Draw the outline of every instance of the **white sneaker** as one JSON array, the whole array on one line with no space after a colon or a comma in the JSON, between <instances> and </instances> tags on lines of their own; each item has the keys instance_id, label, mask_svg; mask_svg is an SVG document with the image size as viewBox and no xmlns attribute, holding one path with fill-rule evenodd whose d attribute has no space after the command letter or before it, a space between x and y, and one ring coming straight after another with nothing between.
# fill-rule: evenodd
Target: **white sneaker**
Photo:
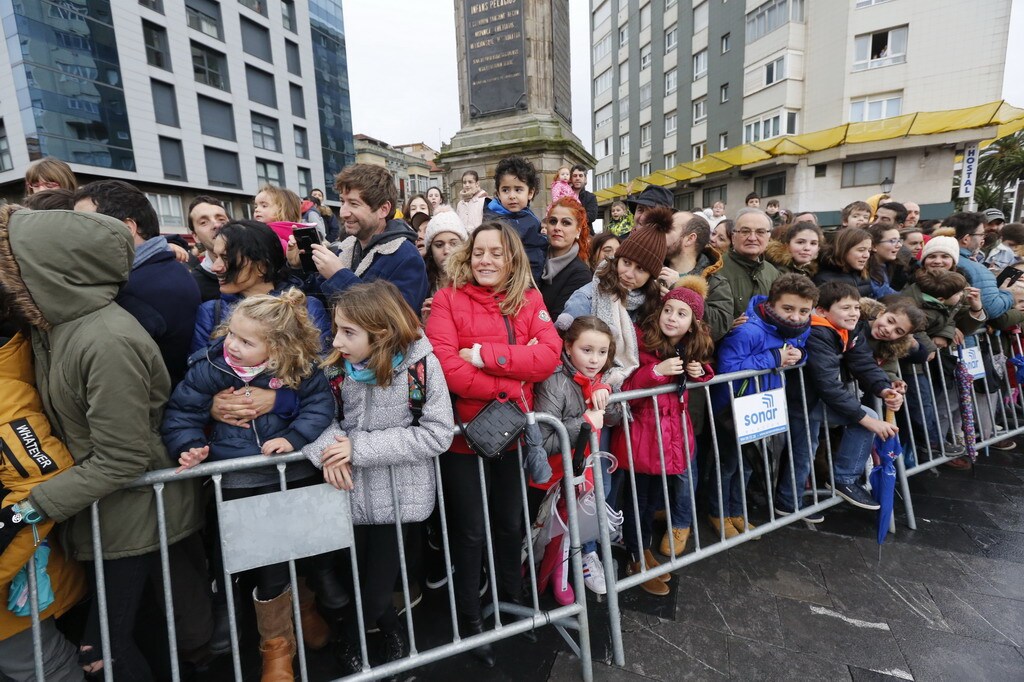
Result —
<instances>
[{"instance_id":1,"label":"white sneaker","mask_svg":"<svg viewBox=\"0 0 1024 682\"><path fill-rule=\"evenodd\" d=\"M605 595L607 591L606 587L604 567L596 552L590 552L582 556L582 568L584 577L584 581L586 588L598 595Z\"/></svg>"}]
</instances>

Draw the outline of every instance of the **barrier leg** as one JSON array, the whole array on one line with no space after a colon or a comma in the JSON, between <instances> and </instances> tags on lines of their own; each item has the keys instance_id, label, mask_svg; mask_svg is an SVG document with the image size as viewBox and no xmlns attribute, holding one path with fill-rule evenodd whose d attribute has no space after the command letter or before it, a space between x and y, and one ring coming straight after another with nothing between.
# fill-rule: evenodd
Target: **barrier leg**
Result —
<instances>
[{"instance_id":1,"label":"barrier leg","mask_svg":"<svg viewBox=\"0 0 1024 682\"><path fill-rule=\"evenodd\" d=\"M164 502L163 495L165 484L159 482L153 486L156 500L158 533L163 592L164 599L172 680L176 682L180 681L180 675L175 627L175 618L169 561L169 553Z\"/></svg>"},{"instance_id":2,"label":"barrier leg","mask_svg":"<svg viewBox=\"0 0 1024 682\"><path fill-rule=\"evenodd\" d=\"M900 485L901 493L903 497L905 512L907 519L907 525L912 531L917 529L916 519L909 487L909 480L905 464L902 457L897 457L896 462L897 475Z\"/></svg>"},{"instance_id":3,"label":"barrier leg","mask_svg":"<svg viewBox=\"0 0 1024 682\"><path fill-rule=\"evenodd\" d=\"M99 513L99 501L91 504L91 518L93 547L96 581L96 592L97 606L99 614L100 634L103 662L103 673L105 682L113 682L112 658L110 648L110 640L104 567L102 553L102 544Z\"/></svg>"},{"instance_id":4,"label":"barrier leg","mask_svg":"<svg viewBox=\"0 0 1024 682\"><path fill-rule=\"evenodd\" d=\"M611 639L613 660L614 664L621 667L625 665L624 649L622 639L620 606L617 585L617 567L612 554L610 534L606 515L598 514L598 522L602 559L605 571L606 589L606 595L609 617L609 626ZM596 500L600 502L606 499L603 478L599 472L594 478ZM591 438L591 452L599 452L599 436L595 431Z\"/></svg>"}]
</instances>

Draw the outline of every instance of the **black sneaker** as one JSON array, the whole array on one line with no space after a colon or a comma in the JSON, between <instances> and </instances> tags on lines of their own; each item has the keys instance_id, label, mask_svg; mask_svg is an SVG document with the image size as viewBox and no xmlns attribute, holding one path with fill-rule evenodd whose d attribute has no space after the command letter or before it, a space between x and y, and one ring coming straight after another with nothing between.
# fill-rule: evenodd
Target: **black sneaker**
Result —
<instances>
[{"instance_id":1,"label":"black sneaker","mask_svg":"<svg viewBox=\"0 0 1024 682\"><path fill-rule=\"evenodd\" d=\"M946 441L941 447L937 444L933 444L930 451L933 457L940 457L944 455L950 457L958 457L964 455L967 449L964 446L954 442Z\"/></svg>"},{"instance_id":2,"label":"black sneaker","mask_svg":"<svg viewBox=\"0 0 1024 682\"><path fill-rule=\"evenodd\" d=\"M818 511L806 515L803 520L809 523L816 524L824 522L824 517L822 513ZM777 515L782 516L788 516L796 513L790 508L788 508L776 501L774 508Z\"/></svg>"},{"instance_id":3,"label":"black sneaker","mask_svg":"<svg viewBox=\"0 0 1024 682\"><path fill-rule=\"evenodd\" d=\"M448 574L446 570L443 551L436 550L431 547L427 552L425 564L426 564L426 573L425 584L428 589L439 589L448 584Z\"/></svg>"},{"instance_id":4,"label":"black sneaker","mask_svg":"<svg viewBox=\"0 0 1024 682\"><path fill-rule=\"evenodd\" d=\"M834 488L834 492L851 504L857 507L868 510L879 510L880 506L862 486L855 484L843 484L837 483Z\"/></svg>"},{"instance_id":5,"label":"black sneaker","mask_svg":"<svg viewBox=\"0 0 1024 682\"><path fill-rule=\"evenodd\" d=\"M396 628L395 630L383 632L382 651L384 662L387 663L402 659L408 655L408 647L400 629Z\"/></svg>"},{"instance_id":6,"label":"black sneaker","mask_svg":"<svg viewBox=\"0 0 1024 682\"><path fill-rule=\"evenodd\" d=\"M363 664L360 646L357 641L354 643L343 639L334 650L335 657L341 669L342 676L347 676L361 672L363 668Z\"/></svg>"}]
</instances>

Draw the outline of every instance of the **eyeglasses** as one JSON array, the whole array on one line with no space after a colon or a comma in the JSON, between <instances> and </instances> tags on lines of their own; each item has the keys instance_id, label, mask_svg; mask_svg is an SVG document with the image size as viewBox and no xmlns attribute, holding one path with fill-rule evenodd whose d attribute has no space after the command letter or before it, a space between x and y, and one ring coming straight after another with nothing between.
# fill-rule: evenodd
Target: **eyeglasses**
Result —
<instances>
[{"instance_id":1,"label":"eyeglasses","mask_svg":"<svg viewBox=\"0 0 1024 682\"><path fill-rule=\"evenodd\" d=\"M744 238L749 237L753 235L760 239L766 238L770 235L771 231L766 229L758 229L743 228L734 231L734 234Z\"/></svg>"},{"instance_id":2,"label":"eyeglasses","mask_svg":"<svg viewBox=\"0 0 1024 682\"><path fill-rule=\"evenodd\" d=\"M970 235L972 237L984 237L986 233L984 231L980 232L977 232Z\"/></svg>"},{"instance_id":3,"label":"eyeglasses","mask_svg":"<svg viewBox=\"0 0 1024 682\"><path fill-rule=\"evenodd\" d=\"M881 244L888 244L892 246L901 246L905 241L901 239L889 239L887 240L883 240L878 243Z\"/></svg>"}]
</instances>

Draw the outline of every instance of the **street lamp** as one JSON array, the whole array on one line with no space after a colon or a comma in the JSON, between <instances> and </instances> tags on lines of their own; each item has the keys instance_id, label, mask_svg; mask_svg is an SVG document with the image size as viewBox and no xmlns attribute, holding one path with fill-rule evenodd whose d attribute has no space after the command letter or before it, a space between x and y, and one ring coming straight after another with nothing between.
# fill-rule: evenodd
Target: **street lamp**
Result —
<instances>
[{"instance_id":1,"label":"street lamp","mask_svg":"<svg viewBox=\"0 0 1024 682\"><path fill-rule=\"evenodd\" d=\"M886 194L890 193L894 184L893 180L887 176L880 182L880 188L882 193Z\"/></svg>"}]
</instances>

